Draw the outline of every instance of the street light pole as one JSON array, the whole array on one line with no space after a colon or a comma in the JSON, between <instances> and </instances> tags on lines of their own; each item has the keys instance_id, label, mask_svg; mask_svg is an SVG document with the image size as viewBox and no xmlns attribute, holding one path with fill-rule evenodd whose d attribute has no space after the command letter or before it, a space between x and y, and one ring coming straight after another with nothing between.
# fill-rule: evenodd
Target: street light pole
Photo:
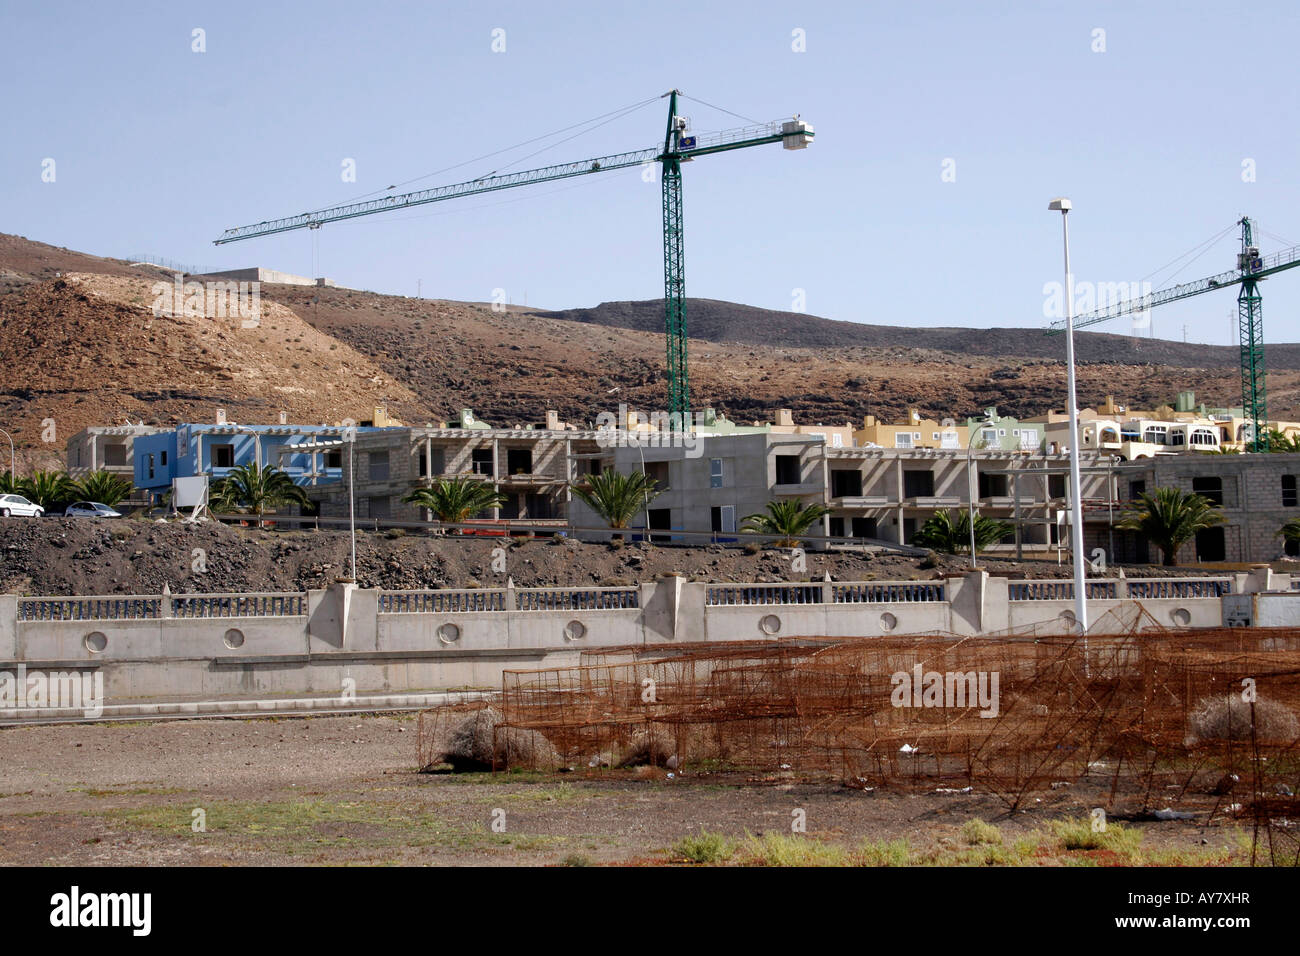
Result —
<instances>
[{"instance_id":1,"label":"street light pole","mask_svg":"<svg viewBox=\"0 0 1300 956\"><path fill-rule=\"evenodd\" d=\"M971 432L968 438L967 461L969 512L968 518L969 522L971 557L971 569L977 569L975 530L975 504L976 492L974 479L972 453L974 438L984 426L993 424L992 419L988 419L978 426L971 425Z\"/></svg>"},{"instance_id":2,"label":"street light pole","mask_svg":"<svg viewBox=\"0 0 1300 956\"><path fill-rule=\"evenodd\" d=\"M16 464L15 448L13 440L11 436L7 431L0 429L0 434L2 434L8 439L11 449L11 462L10 471L11 479L16 479Z\"/></svg>"},{"instance_id":3,"label":"street light pole","mask_svg":"<svg viewBox=\"0 0 1300 956\"><path fill-rule=\"evenodd\" d=\"M356 433L355 428L350 428L345 433L345 438L348 442L349 448L349 507L351 550L351 570L350 577L353 582L357 582L356 559L355 513L355 490L354 467Z\"/></svg>"},{"instance_id":4,"label":"street light pole","mask_svg":"<svg viewBox=\"0 0 1300 956\"><path fill-rule=\"evenodd\" d=\"M1068 231L1068 213L1072 207L1071 200L1061 197L1049 202L1049 211L1060 211L1062 215L1065 277L1065 300L1067 371L1067 393L1070 445L1071 530L1076 621L1081 633L1086 633L1088 627L1086 599L1078 419L1074 346L1074 332L1072 311L1073 279L1070 266Z\"/></svg>"}]
</instances>

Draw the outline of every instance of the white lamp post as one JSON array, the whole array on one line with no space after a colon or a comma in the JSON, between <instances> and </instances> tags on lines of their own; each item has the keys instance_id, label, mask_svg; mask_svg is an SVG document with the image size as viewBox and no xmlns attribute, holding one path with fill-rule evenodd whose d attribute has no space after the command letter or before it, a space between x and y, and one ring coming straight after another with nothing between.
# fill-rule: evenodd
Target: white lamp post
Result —
<instances>
[{"instance_id":1,"label":"white lamp post","mask_svg":"<svg viewBox=\"0 0 1300 956\"><path fill-rule=\"evenodd\" d=\"M973 441L986 425L995 425L991 417L979 426L971 425L971 432L968 438L967 463L969 510L968 517L970 528L971 568L977 569L975 530L975 508L976 490L972 457Z\"/></svg>"},{"instance_id":2,"label":"white lamp post","mask_svg":"<svg viewBox=\"0 0 1300 956\"><path fill-rule=\"evenodd\" d=\"M16 459L13 440L11 436L7 431L0 429L0 434L2 434L8 439L11 449L11 460L10 471L11 479L16 479L16 466L15 468Z\"/></svg>"},{"instance_id":3,"label":"white lamp post","mask_svg":"<svg viewBox=\"0 0 1300 956\"><path fill-rule=\"evenodd\" d=\"M1049 210L1062 212L1064 250L1066 339L1067 357L1067 394L1070 446L1071 529L1076 621L1081 633L1086 633L1088 625L1087 620L1079 447L1078 411L1077 406L1072 307L1073 279L1070 267L1068 232L1068 213L1072 207L1071 200L1063 197L1054 199L1049 204Z\"/></svg>"},{"instance_id":4,"label":"white lamp post","mask_svg":"<svg viewBox=\"0 0 1300 956\"><path fill-rule=\"evenodd\" d=\"M349 505L351 552L351 565L350 578L353 582L357 582L356 557L355 514L355 490L354 467L356 432L355 426L345 429L344 438L348 443L349 449Z\"/></svg>"}]
</instances>

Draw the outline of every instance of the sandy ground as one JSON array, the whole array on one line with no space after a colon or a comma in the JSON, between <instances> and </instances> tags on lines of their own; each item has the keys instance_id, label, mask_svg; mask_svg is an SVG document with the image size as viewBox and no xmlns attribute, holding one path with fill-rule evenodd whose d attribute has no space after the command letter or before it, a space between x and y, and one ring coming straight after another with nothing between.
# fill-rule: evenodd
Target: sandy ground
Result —
<instances>
[{"instance_id":1,"label":"sandy ground","mask_svg":"<svg viewBox=\"0 0 1300 956\"><path fill-rule=\"evenodd\" d=\"M0 730L0 863L7 865L198 865L369 864L440 865L667 864L684 861L677 841L700 830L724 834L744 847L746 836L789 835L797 810L806 818L805 846L859 854L862 846L906 839L908 862L1088 864L1107 863L1242 863L1244 827L1226 819L1133 823L1136 852L1067 848L1050 833L1053 821L1080 820L1106 797L1107 781L1077 784L1030 799L1025 809L1009 815L1005 803L988 793L861 791L824 783L669 774L660 770L605 771L599 780L573 774L421 775L415 771L417 724L413 714L361 717L201 721L33 727ZM977 817L999 828L999 847L973 845L963 826ZM753 862L741 848L728 862Z\"/></svg>"}]
</instances>

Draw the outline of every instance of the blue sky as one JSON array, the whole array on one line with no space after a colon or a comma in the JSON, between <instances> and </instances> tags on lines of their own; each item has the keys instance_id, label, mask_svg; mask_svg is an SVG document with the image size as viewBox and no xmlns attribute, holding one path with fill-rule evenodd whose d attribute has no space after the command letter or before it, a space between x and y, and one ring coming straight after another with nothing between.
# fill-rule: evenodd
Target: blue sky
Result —
<instances>
[{"instance_id":1,"label":"blue sky","mask_svg":"<svg viewBox=\"0 0 1300 956\"><path fill-rule=\"evenodd\" d=\"M0 80L6 93L5 139L0 144L0 230L100 255L151 253L206 267L262 266L330 276L350 287L484 302L500 287L512 302L559 309L663 295L659 187L632 170L525 188L219 247L210 241L226 228L339 203L424 176L407 189L472 179L515 161L517 170L648 146L662 138L666 103L658 101L524 161L545 142L429 175L677 88L738 114L767 122L798 112L817 129L815 145L799 152L768 146L699 159L685 167L687 294L789 310L800 288L808 312L832 318L899 325L1043 326L1045 283L1061 279L1060 217L1045 208L1055 194L1072 198L1071 241L1075 278L1087 282L1185 281L1231 268L1237 247L1234 223L1244 212L1259 220L1265 254L1300 241L1295 43L1300 7L1280 2L1083 3L698 3L679 7L642 3L8 3L0 17ZM1153 312L1159 336L1228 345L1236 295L1223 291ZM1263 283L1266 341L1300 341L1300 269ZM745 124L727 114L688 101L685 109L697 133ZM1228 234L1177 275L1151 272L1226 229ZM55 182L42 182L43 160L55 160ZM356 183L342 180L344 160L355 160ZM493 30L505 30L505 52L493 52ZM192 51L194 29L204 30L205 53ZM806 51L794 52L794 30L804 33ZM1124 319L1099 328L1129 332Z\"/></svg>"}]
</instances>

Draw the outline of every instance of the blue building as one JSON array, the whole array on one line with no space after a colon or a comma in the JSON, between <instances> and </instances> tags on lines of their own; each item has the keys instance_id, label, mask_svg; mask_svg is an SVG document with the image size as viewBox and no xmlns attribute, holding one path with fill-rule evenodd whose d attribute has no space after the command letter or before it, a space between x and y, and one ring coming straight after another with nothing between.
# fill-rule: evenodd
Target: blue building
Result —
<instances>
[{"instance_id":1,"label":"blue building","mask_svg":"<svg viewBox=\"0 0 1300 956\"><path fill-rule=\"evenodd\" d=\"M224 477L232 468L252 463L281 468L299 485L314 485L342 481L345 461L344 426L241 425L228 424L183 424L174 429L136 438L133 446L135 486L159 497L171 489L173 479L207 474L212 481ZM358 434L401 430L397 428L357 427Z\"/></svg>"}]
</instances>

